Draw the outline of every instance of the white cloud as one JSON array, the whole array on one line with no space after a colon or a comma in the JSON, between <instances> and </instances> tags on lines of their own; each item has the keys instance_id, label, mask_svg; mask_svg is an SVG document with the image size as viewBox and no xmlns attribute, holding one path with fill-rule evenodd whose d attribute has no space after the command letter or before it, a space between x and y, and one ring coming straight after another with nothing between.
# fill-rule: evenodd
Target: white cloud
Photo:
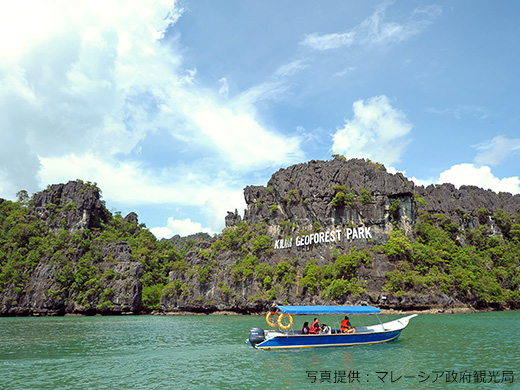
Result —
<instances>
[{"instance_id":1,"label":"white cloud","mask_svg":"<svg viewBox=\"0 0 520 390\"><path fill-rule=\"evenodd\" d=\"M166 227L156 227L149 229L158 239L163 238L170 238L177 234L183 237L192 234L203 232L210 234L215 234L209 229L203 228L201 224L197 222L193 222L190 218L180 220L169 217L167 223Z\"/></svg>"},{"instance_id":2,"label":"white cloud","mask_svg":"<svg viewBox=\"0 0 520 390\"><path fill-rule=\"evenodd\" d=\"M243 212L246 207L246 202L245 204L243 189L234 191L225 191L222 188L222 191L213 193L205 202L202 211L208 221L208 225L213 231L218 233L222 230L224 221L228 211L232 212L236 209L239 215L243 215Z\"/></svg>"},{"instance_id":3,"label":"white cloud","mask_svg":"<svg viewBox=\"0 0 520 390\"><path fill-rule=\"evenodd\" d=\"M218 80L221 86L219 90L219 94L224 97L227 98L229 93L229 86L226 78L224 77Z\"/></svg>"},{"instance_id":4,"label":"white cloud","mask_svg":"<svg viewBox=\"0 0 520 390\"><path fill-rule=\"evenodd\" d=\"M56 12L48 13L47 6L44 1L30 4L23 2L2 2L2 11L0 17L0 33L2 37L0 41L0 56L6 59L11 59L15 60L19 58L29 49L40 42L46 39L60 29L60 13L58 8Z\"/></svg>"},{"instance_id":5,"label":"white cloud","mask_svg":"<svg viewBox=\"0 0 520 390\"><path fill-rule=\"evenodd\" d=\"M135 206L148 204L163 205L174 204L182 206L191 206L200 207L206 215L209 227L214 232L222 229L227 211L231 211L238 207L245 205L242 188L237 186L233 176L211 172L207 174L192 172L185 172L182 167L160 171L144 168L138 163L134 162L120 163L103 161L90 154L81 156L75 155L62 156L55 158L43 158L41 174L42 180L42 186L46 183L66 182L70 180L81 179L87 181L96 182L103 192L103 198L111 203L116 203L120 205Z\"/></svg>"},{"instance_id":6,"label":"white cloud","mask_svg":"<svg viewBox=\"0 0 520 390\"><path fill-rule=\"evenodd\" d=\"M29 147L21 147L16 151L24 153L27 161L33 153L41 158L87 152L102 155L129 154L151 132L167 127L177 139L215 154L229 165L234 165L242 170L260 166L279 165L302 157L297 138L286 139L259 123L254 105L259 99L269 98L286 89L281 82L268 82L255 87L235 99L223 101L217 92L200 88L194 82L196 69L182 70L182 57L160 40L163 31L180 15L172 1L148 4L137 1L104 4L93 2L48 4L39 11L42 21L52 16L52 22L35 28L42 28L41 35L25 35L31 43L14 51L2 53L11 60L0 68L0 109L7 115L1 122L0 136L5 139L8 133L14 135L22 145L27 143ZM9 17L16 20L28 17L22 9L15 9ZM227 79L222 78L220 94L228 94ZM5 13L0 20L0 24L7 18Z\"/></svg>"},{"instance_id":7,"label":"white cloud","mask_svg":"<svg viewBox=\"0 0 520 390\"><path fill-rule=\"evenodd\" d=\"M422 186L427 187L427 186L437 182L437 180L433 179L419 179L413 176L414 177L408 178L408 179L412 181L417 186Z\"/></svg>"},{"instance_id":8,"label":"white cloud","mask_svg":"<svg viewBox=\"0 0 520 390\"><path fill-rule=\"evenodd\" d=\"M406 136L411 130L412 126L401 111L392 108L386 96L382 95L368 99L367 101L359 100L353 103L354 116L352 120L347 120L345 126L337 131L333 136L333 153L343 154L346 158L368 158L386 165L391 165L399 161L404 149L409 142Z\"/></svg>"},{"instance_id":9,"label":"white cloud","mask_svg":"<svg viewBox=\"0 0 520 390\"><path fill-rule=\"evenodd\" d=\"M165 31L183 14L175 1L164 0L151 3L136 0L75 2L43 0L35 3L13 2L0 13L0 109L0 196L10 198L21 188L33 192L47 185L79 178L98 183L106 200L121 204L168 204L198 206L206 211L210 230L217 231L223 224L225 213L243 203L243 176L257 168L277 167L303 159L299 137L286 137L261 123L255 105L262 100L275 98L288 89L281 79L303 67L296 61L277 70L275 79L255 86L234 98L230 98L227 78L223 77L215 90L201 88L197 82L197 68L183 69L183 56L174 37L163 40ZM145 150L147 137L166 132L174 138L179 151L189 150L195 156L170 168L155 168L151 150Z\"/></svg>"},{"instance_id":10,"label":"white cloud","mask_svg":"<svg viewBox=\"0 0 520 390\"><path fill-rule=\"evenodd\" d=\"M481 106L467 105L460 105L455 107L449 108L439 109L430 107L428 110L429 112L440 115L446 115L453 116L458 119L469 116L475 117L481 119L485 119L490 115L489 110L485 107Z\"/></svg>"},{"instance_id":11,"label":"white cloud","mask_svg":"<svg viewBox=\"0 0 520 390\"><path fill-rule=\"evenodd\" d=\"M508 192L514 194L520 193L520 178L516 176L501 179L497 177L491 172L491 168L487 166L478 166L468 163L454 165L440 174L438 179L431 178L427 179L419 179L415 177L408 177L409 180L413 181L415 185L427 187L427 186L435 183L439 184L450 183L454 185L458 188L463 185L471 185L486 189L490 189L495 192ZM406 171L399 171L392 167L386 167L388 172L393 174L400 172L406 177Z\"/></svg>"},{"instance_id":12,"label":"white cloud","mask_svg":"<svg viewBox=\"0 0 520 390\"><path fill-rule=\"evenodd\" d=\"M492 174L490 167L486 166L478 167L472 164L465 163L455 165L440 174L438 183L451 183L458 187L462 185L472 185L480 187L484 189L490 189L496 192L508 192L514 194L520 193L520 180L518 176L511 177L500 179Z\"/></svg>"},{"instance_id":13,"label":"white cloud","mask_svg":"<svg viewBox=\"0 0 520 390\"><path fill-rule=\"evenodd\" d=\"M281 66L276 70L275 75L275 76L280 77L284 77L291 76L295 74L308 67L309 66L303 62L305 61L301 60L294 60L290 62Z\"/></svg>"},{"instance_id":14,"label":"white cloud","mask_svg":"<svg viewBox=\"0 0 520 390\"><path fill-rule=\"evenodd\" d=\"M415 177L408 177L405 170L398 170L394 167L390 166L385 166L385 167L387 171L388 172L393 174L400 173L404 176L409 180L413 182L416 186L425 186L425 187L433 183L434 183L438 182L434 179L419 179Z\"/></svg>"},{"instance_id":15,"label":"white cloud","mask_svg":"<svg viewBox=\"0 0 520 390\"><path fill-rule=\"evenodd\" d=\"M350 47L354 42L355 32L347 32L345 33L339 33L325 34L321 35L317 33L308 34L300 43L305 46L307 46L315 50L325 50L336 49L342 47Z\"/></svg>"},{"instance_id":16,"label":"white cloud","mask_svg":"<svg viewBox=\"0 0 520 390\"><path fill-rule=\"evenodd\" d=\"M508 192L514 194L520 193L520 178L516 176L501 179L496 177L491 171L491 168L487 166L478 167L472 164L466 163L454 165L440 174L438 179L431 178L429 179L418 179L415 177L408 177L409 180L413 181L415 185L427 187L427 186L435 183L439 184L450 183L454 185L458 188L463 185L471 185L486 189L490 189L495 192ZM393 167L386 167L388 172L394 174L400 171L406 178L406 172L397 170Z\"/></svg>"},{"instance_id":17,"label":"white cloud","mask_svg":"<svg viewBox=\"0 0 520 390\"><path fill-rule=\"evenodd\" d=\"M299 44L321 51L343 48L348 48L355 45L363 46L384 45L398 43L420 33L442 12L442 8L437 6L431 6L426 8L414 10L408 18L402 23L387 21L385 10L392 3L386 3L360 24L345 32L339 33L322 34L316 33L307 34Z\"/></svg>"},{"instance_id":18,"label":"white cloud","mask_svg":"<svg viewBox=\"0 0 520 390\"><path fill-rule=\"evenodd\" d=\"M101 159L92 154L84 155L68 155L41 159L42 168L40 174L42 187L47 183L64 182L78 178L87 181L97 182L103 193L105 199L128 205L149 204L162 204L170 202L175 202L187 205L202 205L206 198L205 193L211 189L211 183L206 176L163 170L144 169L139 162L127 162L123 163Z\"/></svg>"},{"instance_id":19,"label":"white cloud","mask_svg":"<svg viewBox=\"0 0 520 390\"><path fill-rule=\"evenodd\" d=\"M491 141L487 141L475 146L476 149L481 151L475 158L476 163L481 166L486 165L495 166L500 164L506 160L510 155L520 150L520 138L512 139L500 135L495 137Z\"/></svg>"},{"instance_id":20,"label":"white cloud","mask_svg":"<svg viewBox=\"0 0 520 390\"><path fill-rule=\"evenodd\" d=\"M240 94L234 101L239 102L244 105L252 105L255 103L266 100L275 100L281 95L287 91L289 87L285 83L285 82L279 79L269 81L256 85Z\"/></svg>"},{"instance_id":21,"label":"white cloud","mask_svg":"<svg viewBox=\"0 0 520 390\"><path fill-rule=\"evenodd\" d=\"M81 153L88 150L103 154L129 153L144 136L147 130L143 123L134 120L143 112L135 97L159 84L151 68L159 68L163 71L177 61L174 55L160 56L165 53L158 40L162 32L178 17L172 1L155 2L153 7L138 1L96 2L39 1L30 3L12 2L1 10L0 21L3 31L0 54L0 110L4 113L0 126L0 137L2 143L10 138L10 151L3 155L4 159L24 162L31 161L23 176L12 185L20 185L25 179L26 189L35 191L37 184L38 164L34 164L38 157L58 156L67 153ZM4 178L16 175L16 164L3 164ZM19 149L13 145L24 145Z\"/></svg>"},{"instance_id":22,"label":"white cloud","mask_svg":"<svg viewBox=\"0 0 520 390\"><path fill-rule=\"evenodd\" d=\"M493 174L490 167L486 166L479 167L468 163L454 165L440 174L438 179L418 179L415 177L407 178L412 181L416 185L425 187L435 183L439 184L450 183L456 186L457 188L463 185L471 185L486 189L490 189L495 192L508 192L514 194L520 193L520 180L517 176L500 179ZM406 178L406 172L397 170L393 167L386 167L387 171L394 174L400 171Z\"/></svg>"},{"instance_id":23,"label":"white cloud","mask_svg":"<svg viewBox=\"0 0 520 390\"><path fill-rule=\"evenodd\" d=\"M299 160L302 156L299 146L301 142L295 137L282 138L277 134L264 128L249 112L240 107L221 107L217 109L213 106L201 106L195 108L191 117L194 123L201 132L203 137L202 142L210 146L220 153L221 158L235 169L240 170L256 168L281 164L285 162Z\"/></svg>"}]
</instances>

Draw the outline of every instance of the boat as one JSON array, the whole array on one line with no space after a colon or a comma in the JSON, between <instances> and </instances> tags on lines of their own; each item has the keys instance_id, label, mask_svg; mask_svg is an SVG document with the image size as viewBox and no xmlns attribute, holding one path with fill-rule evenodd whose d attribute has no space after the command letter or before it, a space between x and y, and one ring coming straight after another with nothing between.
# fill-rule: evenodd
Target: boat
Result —
<instances>
[{"instance_id":1,"label":"boat","mask_svg":"<svg viewBox=\"0 0 520 390\"><path fill-rule=\"evenodd\" d=\"M267 330L257 327L250 329L249 336L246 342L257 349L268 350L297 348L340 347L364 344L373 344L389 342L397 339L408 324L411 319L418 315L414 314L391 321L382 323L377 315L382 311L378 308L371 306L290 306L273 304L266 317L266 321L272 329ZM293 315L305 315L310 316L333 315L333 326L322 325L318 334L305 334L300 330L293 328ZM354 314L375 314L379 320L379 324L357 327L345 334L338 325L342 315L348 316Z\"/></svg>"}]
</instances>

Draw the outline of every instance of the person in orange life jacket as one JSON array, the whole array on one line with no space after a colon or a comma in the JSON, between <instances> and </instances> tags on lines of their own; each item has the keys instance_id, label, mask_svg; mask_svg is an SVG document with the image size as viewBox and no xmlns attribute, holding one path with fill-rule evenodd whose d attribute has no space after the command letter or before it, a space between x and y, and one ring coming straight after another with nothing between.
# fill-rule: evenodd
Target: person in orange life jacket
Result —
<instances>
[{"instance_id":1,"label":"person in orange life jacket","mask_svg":"<svg viewBox=\"0 0 520 390\"><path fill-rule=\"evenodd\" d=\"M304 322L302 329L302 334L308 334L310 330L309 327L308 322Z\"/></svg>"},{"instance_id":2,"label":"person in orange life jacket","mask_svg":"<svg viewBox=\"0 0 520 390\"><path fill-rule=\"evenodd\" d=\"M310 333L314 334L318 334L320 330L319 318L314 318L314 320L311 325L309 332Z\"/></svg>"},{"instance_id":3,"label":"person in orange life jacket","mask_svg":"<svg viewBox=\"0 0 520 390\"><path fill-rule=\"evenodd\" d=\"M351 324L348 316L345 316L345 318L341 323L341 332L344 333L354 333L355 331L355 329Z\"/></svg>"}]
</instances>

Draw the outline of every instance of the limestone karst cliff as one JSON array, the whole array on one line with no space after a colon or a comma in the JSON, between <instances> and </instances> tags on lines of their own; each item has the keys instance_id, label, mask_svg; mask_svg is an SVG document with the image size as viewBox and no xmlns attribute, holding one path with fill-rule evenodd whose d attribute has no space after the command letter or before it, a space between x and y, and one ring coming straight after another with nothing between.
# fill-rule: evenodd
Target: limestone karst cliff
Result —
<instances>
[{"instance_id":1,"label":"limestone karst cliff","mask_svg":"<svg viewBox=\"0 0 520 390\"><path fill-rule=\"evenodd\" d=\"M21 207L15 203L3 202L0 206L0 224L1 228L0 253L1 268L0 279L0 315L50 315L71 313L80 314L138 312L141 308L141 278L144 266L132 259L130 246L124 242L105 242L97 239L93 231L102 229L102 225L112 217L100 200L99 190L95 185L78 181L72 181L66 184L53 185L34 196L31 202Z\"/></svg>"},{"instance_id":2,"label":"limestone karst cliff","mask_svg":"<svg viewBox=\"0 0 520 390\"><path fill-rule=\"evenodd\" d=\"M477 290L484 288L476 283L467 287L460 287L467 280L454 274L471 267L472 262L490 266L487 252L477 245L494 245L499 242L509 245L514 230L516 239L520 239L520 231L507 226L519 222L520 196L493 192L474 187L456 188L449 184L426 187L417 186L401 174L389 174L382 165L361 159L348 160L337 158L330 161L315 161L294 165L273 174L266 186L247 186L244 191L247 207L242 218L237 211L228 213L223 234L187 253L183 267L177 267L170 274L170 285L165 289L161 302L163 310L222 310L255 311L274 300L297 304L333 303L372 304L395 308L448 307L458 305L498 307L517 305L519 279L516 271L512 287L493 272L485 275L496 288L506 291L498 298ZM458 259L451 259L446 250L457 251ZM469 278L477 278L481 270L474 270ZM507 262L508 266L519 265L517 259ZM443 248L434 240L445 240Z\"/></svg>"},{"instance_id":3,"label":"limestone karst cliff","mask_svg":"<svg viewBox=\"0 0 520 390\"><path fill-rule=\"evenodd\" d=\"M391 174L380 164L360 159L347 160L338 157L328 161L311 161L275 171L265 186L248 186L243 190L247 207L241 214L237 209L224 216L226 228L213 238L203 234L158 241L133 212L124 217L107 209L95 184L78 181L53 185L27 199L12 202L0 199L0 315L104 314L189 311L194 312L233 311L239 313L262 312L273 301L297 304L373 304L381 307L406 310L436 308L444 311L458 306L479 309L520 308L520 196L467 186L458 189L450 184L417 186L401 174Z\"/></svg>"}]
</instances>

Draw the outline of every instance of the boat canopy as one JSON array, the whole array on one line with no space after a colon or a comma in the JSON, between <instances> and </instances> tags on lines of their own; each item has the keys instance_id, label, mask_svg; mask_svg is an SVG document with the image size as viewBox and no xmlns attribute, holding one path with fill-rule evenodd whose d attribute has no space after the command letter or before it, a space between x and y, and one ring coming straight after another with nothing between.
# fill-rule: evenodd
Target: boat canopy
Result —
<instances>
[{"instance_id":1,"label":"boat canopy","mask_svg":"<svg viewBox=\"0 0 520 390\"><path fill-rule=\"evenodd\" d=\"M303 314L307 315L322 314L376 314L381 312L381 310L375 307L371 306L286 306L276 305L276 308L283 313L290 314Z\"/></svg>"}]
</instances>

